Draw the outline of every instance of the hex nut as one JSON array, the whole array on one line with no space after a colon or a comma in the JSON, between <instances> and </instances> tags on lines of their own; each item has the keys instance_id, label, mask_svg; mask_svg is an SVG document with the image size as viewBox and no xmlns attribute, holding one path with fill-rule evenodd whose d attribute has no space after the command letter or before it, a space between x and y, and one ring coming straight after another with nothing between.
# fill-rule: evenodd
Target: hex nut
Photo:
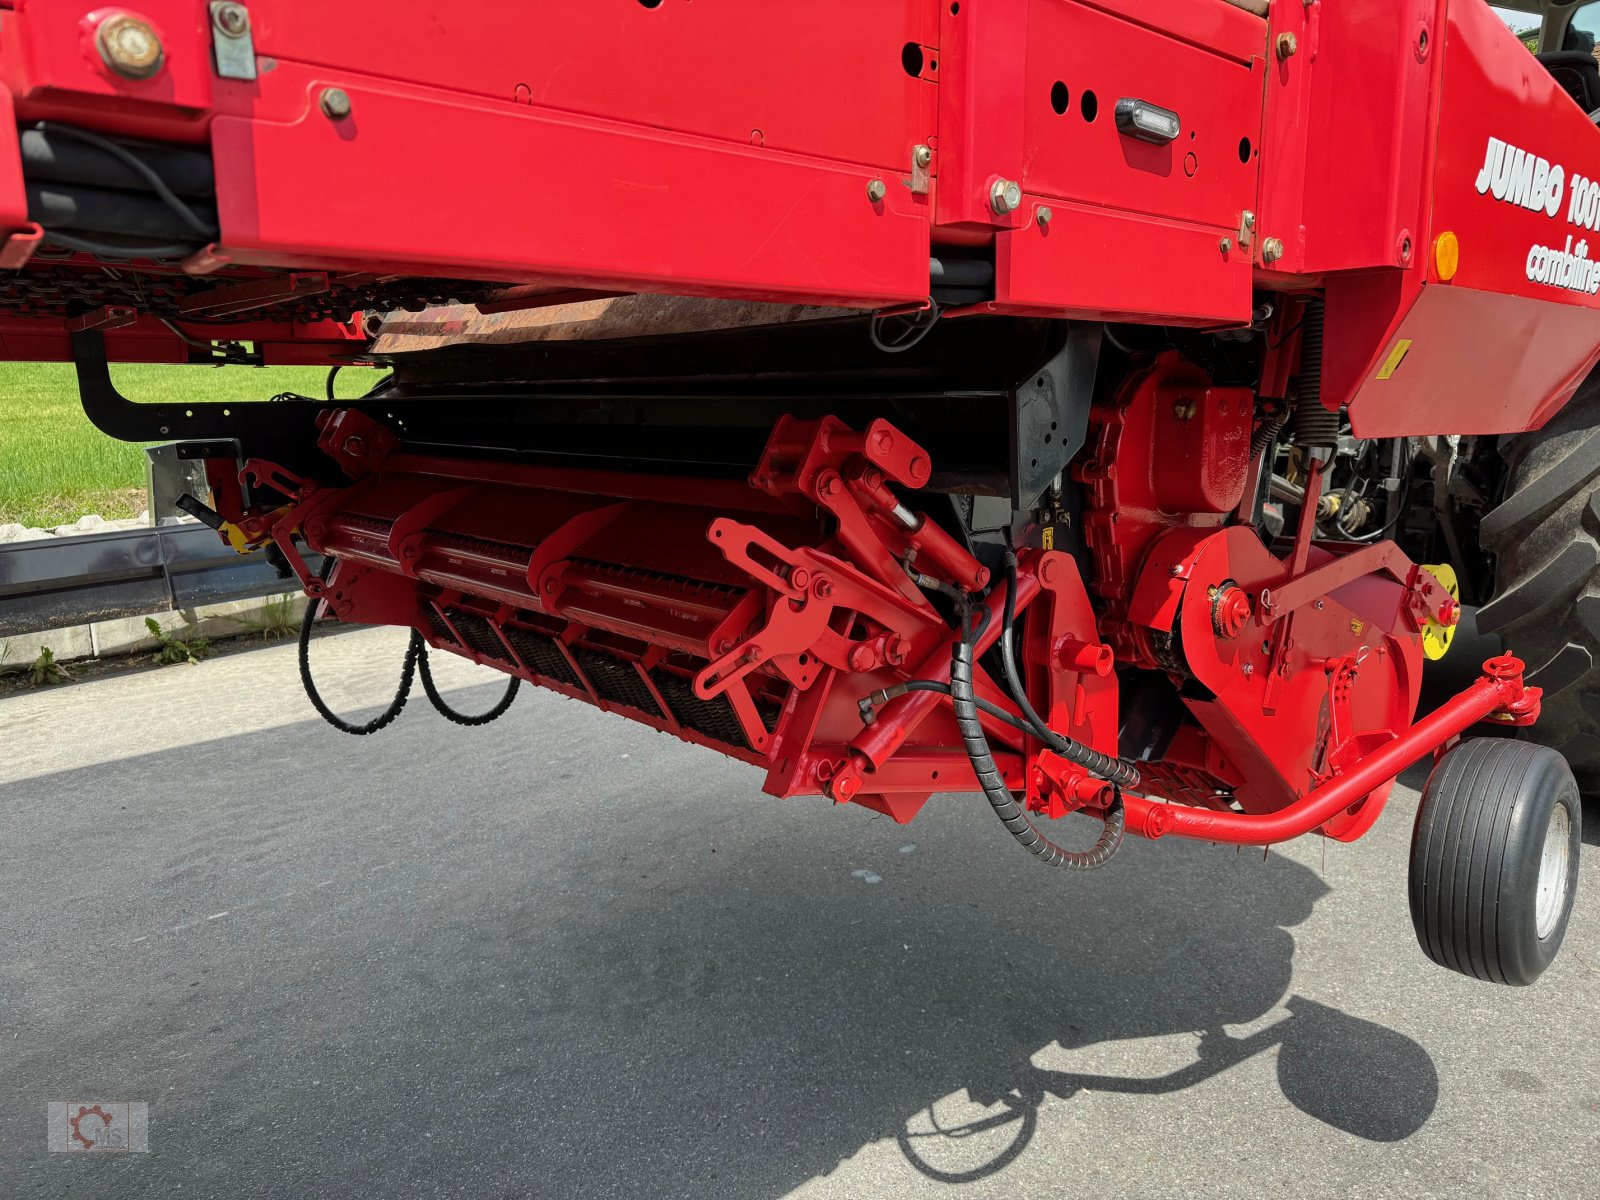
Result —
<instances>
[{"instance_id":1,"label":"hex nut","mask_svg":"<svg viewBox=\"0 0 1600 1200\"><path fill-rule=\"evenodd\" d=\"M352 108L349 96L342 88L330 87L322 90L319 99L319 106L324 115L333 120L343 120L351 115Z\"/></svg>"},{"instance_id":2,"label":"hex nut","mask_svg":"<svg viewBox=\"0 0 1600 1200\"><path fill-rule=\"evenodd\" d=\"M989 197L991 209L995 214L1004 216L1014 212L1022 204L1022 192L1020 184L1016 181L1000 179L995 181L991 187Z\"/></svg>"},{"instance_id":3,"label":"hex nut","mask_svg":"<svg viewBox=\"0 0 1600 1200\"><path fill-rule=\"evenodd\" d=\"M867 195L869 200L875 204L883 201L887 194L887 187L882 179L872 179L867 185Z\"/></svg>"},{"instance_id":4,"label":"hex nut","mask_svg":"<svg viewBox=\"0 0 1600 1200\"><path fill-rule=\"evenodd\" d=\"M1269 264L1274 263L1283 258L1286 249L1281 239L1274 237L1269 237L1263 241L1261 252L1262 262Z\"/></svg>"}]
</instances>

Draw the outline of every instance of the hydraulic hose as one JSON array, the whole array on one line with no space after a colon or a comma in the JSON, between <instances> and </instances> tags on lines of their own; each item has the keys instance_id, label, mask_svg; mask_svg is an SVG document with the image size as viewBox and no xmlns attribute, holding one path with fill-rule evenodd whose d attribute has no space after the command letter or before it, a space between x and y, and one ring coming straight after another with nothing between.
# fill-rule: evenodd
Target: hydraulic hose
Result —
<instances>
[{"instance_id":1,"label":"hydraulic hose","mask_svg":"<svg viewBox=\"0 0 1600 1200\"><path fill-rule=\"evenodd\" d=\"M347 721L335 714L323 700L314 683L309 660L309 645L319 603L313 599L307 606L301 625L298 643L298 664L303 687L315 710L330 724L342 732L356 736L365 736L381 730L394 721L406 704L415 674L420 673L424 691L433 707L448 720L462 726L479 726L488 724L509 709L519 690L521 681L513 675L500 701L486 713L474 715L461 713L446 702L436 687L429 662L427 645L420 632L412 630L403 661L401 679L394 698L384 710L371 720L360 724ZM321 578L326 582L334 563L331 556L323 564Z\"/></svg>"},{"instance_id":2,"label":"hydraulic hose","mask_svg":"<svg viewBox=\"0 0 1600 1200\"><path fill-rule=\"evenodd\" d=\"M370 721L358 724L344 720L332 711L323 700L314 683L309 660L309 646L319 602L313 599L308 604L301 625L298 643L299 671L304 689L315 710L330 724L342 732L356 736L365 736L379 731L394 721L407 702L419 656L426 651L420 634L413 631L404 657L400 682L393 700L385 709Z\"/></svg>"},{"instance_id":3,"label":"hydraulic hose","mask_svg":"<svg viewBox=\"0 0 1600 1200\"><path fill-rule=\"evenodd\" d=\"M1014 640L1015 597L1017 589L1017 560L1014 552L1008 550L1005 559L1007 590L1004 602L1001 634L999 640L1005 677L1011 694L1036 737L1056 753L1098 777L1121 787L1137 787L1141 778L1138 770L1129 763L1100 752L1053 731L1031 705L1016 662Z\"/></svg>"},{"instance_id":4,"label":"hydraulic hose","mask_svg":"<svg viewBox=\"0 0 1600 1200\"><path fill-rule=\"evenodd\" d=\"M480 726L488 724L502 715L508 710L519 691L521 680L513 675L502 697L497 704L483 714L471 715L462 713L452 708L442 697L436 687L432 676L427 647L418 634L413 634L420 648L417 658L417 665L425 694L435 709L448 720L463 726Z\"/></svg>"},{"instance_id":5,"label":"hydraulic hose","mask_svg":"<svg viewBox=\"0 0 1600 1200\"><path fill-rule=\"evenodd\" d=\"M1122 843L1124 829L1124 811L1119 789L1105 817L1105 827L1095 845L1089 851L1075 852L1055 844L1040 832L1007 787L993 758L979 719L973 688L973 646L965 640L959 640L952 656L950 691L955 718L976 777L986 798L1009 833L1031 854L1050 865L1073 870L1096 870L1110 860Z\"/></svg>"},{"instance_id":6,"label":"hydraulic hose","mask_svg":"<svg viewBox=\"0 0 1600 1200\"><path fill-rule=\"evenodd\" d=\"M950 697L951 691L949 684L933 680L917 679L896 684L871 694L860 701L858 705L864 725L872 723L875 708L905 693L921 691ZM1034 736L1034 729L1024 721L1004 709L977 696L975 703L978 710L1005 724L1026 736Z\"/></svg>"}]
</instances>

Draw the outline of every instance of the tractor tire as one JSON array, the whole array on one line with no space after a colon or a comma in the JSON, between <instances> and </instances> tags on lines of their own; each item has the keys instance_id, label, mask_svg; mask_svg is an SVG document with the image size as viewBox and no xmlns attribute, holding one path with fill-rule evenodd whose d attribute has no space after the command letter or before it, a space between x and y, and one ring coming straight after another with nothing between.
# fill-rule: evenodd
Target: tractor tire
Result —
<instances>
[{"instance_id":1,"label":"tractor tire","mask_svg":"<svg viewBox=\"0 0 1600 1200\"><path fill-rule=\"evenodd\" d=\"M1504 501L1481 520L1480 544L1496 556L1497 595L1477 613L1480 631L1499 636L1507 650L1526 662L1528 683L1544 689L1542 716L1527 734L1531 740L1561 751L1567 758L1583 792L1600 796L1600 371L1586 379L1574 398L1544 429L1509 440L1503 447L1508 474Z\"/></svg>"}]
</instances>

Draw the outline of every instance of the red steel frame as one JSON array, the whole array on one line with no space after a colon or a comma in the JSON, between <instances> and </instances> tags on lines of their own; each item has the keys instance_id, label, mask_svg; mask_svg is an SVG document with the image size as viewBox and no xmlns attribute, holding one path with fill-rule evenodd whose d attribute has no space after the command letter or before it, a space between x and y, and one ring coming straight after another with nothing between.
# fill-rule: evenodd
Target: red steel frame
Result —
<instances>
[{"instance_id":1,"label":"red steel frame","mask_svg":"<svg viewBox=\"0 0 1600 1200\"><path fill-rule=\"evenodd\" d=\"M955 312L1226 329L1249 324L1261 291L1327 297L1322 402L1348 410L1358 436L1511 432L1547 420L1600 356L1596 294L1539 281L1532 268L1587 229L1575 188L1535 212L1475 186L1497 140L1542 163L1540 181L1600 178L1600 135L1478 0L1273 0L1266 21L1225 0L816 0L754 8L737 0L609 0L529 8L484 0L396 0L369 14L315 0L250 0L256 79L219 77L207 7L196 0L9 0L0 23L0 265L25 273L40 260L12 128L37 118L210 149L222 234L177 269L250 286L274 271L492 281L509 289L485 307L577 294L648 291L903 310L927 301L930 256L949 247L993 258L994 298ZM249 542L277 541L311 594L341 616L416 626L432 642L766 766L772 793L825 792L908 820L930 793L976 786L945 698L926 690L871 699L912 679L947 681L953 632L904 563L956 594L975 594L987 573L961 544L898 499L928 482L927 454L888 423L780 422L748 486L418 457L356 412L330 413L320 442L350 480L337 488L252 461L245 476L291 498L277 511L248 510L223 463L211 464L218 506ZM1147 774L1148 790L1184 804L1125 797L1132 831L1259 843L1309 831L1354 838L1374 820L1394 772L1480 718L1531 721L1539 701L1508 658L1438 714L1414 725L1422 627L1454 623L1453 600L1396 549L1315 545L1309 515L1283 558L1231 520L1263 466L1248 454L1256 396L1284 399L1298 330L1282 321L1259 389L1219 387L1172 354L1127 379L1092 415L1090 444L1071 469L1085 489L1095 602L1070 555L1025 549L1016 596L1031 698L1056 730L1108 755L1117 753L1118 662L1173 673L1194 720ZM1003 721L985 718L1003 775L1037 812L1105 811L1111 790ZM191 322L194 335L256 340L268 361L334 360L361 342L353 326ZM95 47L102 21L137 16L160 38L165 59L149 79L118 75ZM186 358L162 325L107 310L89 317L118 358ZM72 321L0 319L0 355L64 357ZM1113 110L1130 98L1178 112L1179 138L1158 146L1119 133ZM326 585L306 572L296 538L341 563ZM1014 703L980 671L978 696L1014 715ZM994 591L979 647L999 637L1000 592Z\"/></svg>"}]
</instances>

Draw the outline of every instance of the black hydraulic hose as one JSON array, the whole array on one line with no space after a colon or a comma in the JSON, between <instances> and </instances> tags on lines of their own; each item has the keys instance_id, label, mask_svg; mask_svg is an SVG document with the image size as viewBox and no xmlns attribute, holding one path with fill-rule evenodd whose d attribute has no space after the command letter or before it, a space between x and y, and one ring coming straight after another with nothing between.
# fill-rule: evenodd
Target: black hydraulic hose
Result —
<instances>
[{"instance_id":1,"label":"black hydraulic hose","mask_svg":"<svg viewBox=\"0 0 1600 1200\"><path fill-rule=\"evenodd\" d=\"M22 129L18 141L24 176L29 179L135 191L154 190L145 169L151 171L176 195L206 199L216 196L211 153L187 147L137 143L137 156L126 143L113 143L116 149L106 149L106 139L72 127L41 122Z\"/></svg>"},{"instance_id":2,"label":"black hydraulic hose","mask_svg":"<svg viewBox=\"0 0 1600 1200\"><path fill-rule=\"evenodd\" d=\"M1005 677L1013 699L1030 725L1032 733L1056 753L1097 776L1121 787L1137 787L1141 778L1138 770L1129 763L1100 752L1053 731L1031 705L1016 663L1014 641L1015 597L1017 590L1017 561L1013 551L1006 552L1007 589L1004 602L1000 646Z\"/></svg>"},{"instance_id":3,"label":"black hydraulic hose","mask_svg":"<svg viewBox=\"0 0 1600 1200\"><path fill-rule=\"evenodd\" d=\"M158 171L142 158L127 147L87 130L59 123L41 121L33 124L31 132L49 138L67 137L78 141L116 159L127 169L143 180L162 202L193 234L205 239L217 237L218 229L213 206L202 205L198 210L177 195ZM214 184L202 192L207 195L214 193ZM172 160L173 152L167 150L165 161ZM196 180L188 180L191 191ZM188 156L191 161L204 156Z\"/></svg>"},{"instance_id":4,"label":"black hydraulic hose","mask_svg":"<svg viewBox=\"0 0 1600 1200\"><path fill-rule=\"evenodd\" d=\"M987 800L1007 830L1028 852L1048 864L1074 870L1090 870L1103 866L1115 854L1123 839L1125 818L1119 789L1105 815L1105 827L1093 848L1079 853L1057 845L1041 833L1008 788L994 760L981 725L973 689L973 645L966 640L958 640L952 657L950 691L954 713L972 768Z\"/></svg>"},{"instance_id":5,"label":"black hydraulic hose","mask_svg":"<svg viewBox=\"0 0 1600 1200\"><path fill-rule=\"evenodd\" d=\"M309 646L319 602L314 599L308 603L301 626L298 644L299 671L304 689L315 710L331 725L345 733L357 736L365 736L379 731L394 721L406 704L419 657L426 650L421 635L413 631L404 657L400 682L393 700L382 712L369 721L359 724L347 721L335 714L322 699L314 683L309 663Z\"/></svg>"},{"instance_id":6,"label":"black hydraulic hose","mask_svg":"<svg viewBox=\"0 0 1600 1200\"><path fill-rule=\"evenodd\" d=\"M184 204L181 214L156 196L71 185L27 181L24 186L29 218L52 232L57 229L77 231L89 235L117 235L171 242L194 238L194 245L217 236L215 208L198 200L193 207Z\"/></svg>"},{"instance_id":7,"label":"black hydraulic hose","mask_svg":"<svg viewBox=\"0 0 1600 1200\"><path fill-rule=\"evenodd\" d=\"M928 692L950 697L951 691L949 684L933 680L917 679L896 684L865 697L858 704L864 724L871 724L875 718L874 709L907 692ZM1002 708L979 697L975 697L976 708L1028 737L1034 736L1034 730L1024 721Z\"/></svg>"},{"instance_id":8,"label":"black hydraulic hose","mask_svg":"<svg viewBox=\"0 0 1600 1200\"><path fill-rule=\"evenodd\" d=\"M89 254L101 259L120 261L184 258L195 252L195 245L188 243L117 243L91 238L86 238L56 230L47 230L45 240L68 250Z\"/></svg>"},{"instance_id":9,"label":"black hydraulic hose","mask_svg":"<svg viewBox=\"0 0 1600 1200\"><path fill-rule=\"evenodd\" d=\"M433 706L440 714L456 724L469 727L486 725L501 716L508 710L519 691L521 680L512 675L504 694L496 705L482 714L472 715L462 713L452 708L442 697L436 687L433 679L426 645L418 635L414 634L420 648L416 660L425 694Z\"/></svg>"}]
</instances>

